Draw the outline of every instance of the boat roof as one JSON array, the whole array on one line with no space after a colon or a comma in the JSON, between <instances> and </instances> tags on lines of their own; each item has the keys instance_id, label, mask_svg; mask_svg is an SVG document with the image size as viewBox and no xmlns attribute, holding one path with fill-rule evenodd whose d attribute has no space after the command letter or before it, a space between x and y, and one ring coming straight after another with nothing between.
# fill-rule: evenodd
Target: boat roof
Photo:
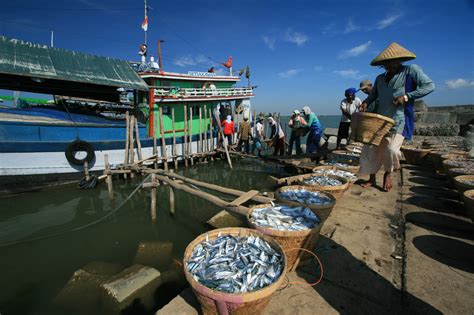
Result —
<instances>
[{"instance_id":1,"label":"boat roof","mask_svg":"<svg viewBox=\"0 0 474 315\"><path fill-rule=\"evenodd\" d=\"M119 94L118 88L147 91L148 85L136 73L127 62L114 58L98 56L59 48L53 48L48 46L0 36L0 89L21 90L32 92L94 98L115 101Z\"/></svg>"},{"instance_id":2,"label":"boat roof","mask_svg":"<svg viewBox=\"0 0 474 315\"><path fill-rule=\"evenodd\" d=\"M204 72L190 71L186 74L182 73L169 72L161 71L157 71L155 72L140 72L139 75L144 79L148 78L161 79L181 80L196 81L219 81L236 82L240 81L240 76L227 76L217 75L214 73Z\"/></svg>"}]
</instances>

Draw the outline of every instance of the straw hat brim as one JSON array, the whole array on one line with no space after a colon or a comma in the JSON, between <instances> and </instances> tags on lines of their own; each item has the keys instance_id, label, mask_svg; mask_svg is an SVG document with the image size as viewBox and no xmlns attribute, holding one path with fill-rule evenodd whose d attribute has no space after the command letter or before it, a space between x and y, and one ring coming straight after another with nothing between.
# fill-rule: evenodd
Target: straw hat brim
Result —
<instances>
[{"instance_id":1,"label":"straw hat brim","mask_svg":"<svg viewBox=\"0 0 474 315\"><path fill-rule=\"evenodd\" d=\"M369 64L372 66L382 66L385 62L393 60L399 60L402 62L403 62L407 61L412 60L417 58L414 56L408 56L404 57L388 58L381 60L374 60Z\"/></svg>"},{"instance_id":2,"label":"straw hat brim","mask_svg":"<svg viewBox=\"0 0 474 315\"><path fill-rule=\"evenodd\" d=\"M388 46L378 55L371 61L370 65L375 66L379 66L388 61L394 60L398 60L402 62L415 59L416 55L412 52L403 47L397 43L393 42Z\"/></svg>"}]
</instances>

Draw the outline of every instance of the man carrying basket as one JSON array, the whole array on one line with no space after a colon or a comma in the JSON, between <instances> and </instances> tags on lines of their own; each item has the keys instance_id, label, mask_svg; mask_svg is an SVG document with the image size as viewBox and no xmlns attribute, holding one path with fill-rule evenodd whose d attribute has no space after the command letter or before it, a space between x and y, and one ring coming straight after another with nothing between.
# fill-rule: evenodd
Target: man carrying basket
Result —
<instances>
[{"instance_id":1,"label":"man carrying basket","mask_svg":"<svg viewBox=\"0 0 474 315\"><path fill-rule=\"evenodd\" d=\"M386 48L372 60L371 65L383 67L386 71L378 76L369 95L362 103L359 111L366 111L367 105L377 100L377 107L373 109L375 113L391 118L395 121L395 125L383 139L379 146L373 146L365 145L360 156L360 175L370 174L370 179L362 183L361 187L369 187L376 184L376 174L380 168L384 168L384 174L383 187L384 191L389 191L392 187L391 173L400 167L399 160L401 154L400 148L406 135L410 139L413 132L412 110L414 100L425 96L434 90L434 82L416 65L403 65L402 62L415 59L416 55L394 42ZM408 118L409 131L404 130L406 122L406 114Z\"/></svg>"}]
</instances>

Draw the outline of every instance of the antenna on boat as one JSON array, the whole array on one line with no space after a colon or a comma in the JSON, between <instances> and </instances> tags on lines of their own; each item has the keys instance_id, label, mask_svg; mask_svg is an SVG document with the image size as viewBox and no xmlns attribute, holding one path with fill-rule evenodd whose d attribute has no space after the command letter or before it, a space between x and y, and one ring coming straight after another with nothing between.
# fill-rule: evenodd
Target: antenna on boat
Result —
<instances>
[{"instance_id":1,"label":"antenna on boat","mask_svg":"<svg viewBox=\"0 0 474 315\"><path fill-rule=\"evenodd\" d=\"M162 66L162 58L161 47L161 43L166 42L163 40L159 39L158 42L158 56L159 68L162 69L163 69Z\"/></svg>"},{"instance_id":2,"label":"antenna on boat","mask_svg":"<svg viewBox=\"0 0 474 315\"><path fill-rule=\"evenodd\" d=\"M54 47L54 32L55 31L51 30L51 38L50 43L51 41L51 47Z\"/></svg>"}]
</instances>

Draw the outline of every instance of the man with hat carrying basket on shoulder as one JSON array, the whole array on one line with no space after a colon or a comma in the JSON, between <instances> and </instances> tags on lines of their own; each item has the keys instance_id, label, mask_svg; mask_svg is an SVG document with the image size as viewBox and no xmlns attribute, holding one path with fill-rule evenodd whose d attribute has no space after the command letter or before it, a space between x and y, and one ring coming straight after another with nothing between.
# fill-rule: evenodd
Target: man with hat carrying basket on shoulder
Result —
<instances>
[{"instance_id":1,"label":"man with hat carrying basket on shoulder","mask_svg":"<svg viewBox=\"0 0 474 315\"><path fill-rule=\"evenodd\" d=\"M432 80L416 65L403 65L402 63L416 58L415 54L394 42L386 48L371 62L371 66L379 66L387 70L376 78L374 85L369 95L362 103L360 111L370 111L393 119L396 123L382 141L379 146L365 145L362 151L360 159L360 175L370 174L369 180L361 182L361 187L368 187L376 185L376 174L382 166L384 170L383 191L389 191L392 187L391 173L400 167L399 160L401 155L400 148L405 138L411 140L414 128L413 109L414 100L421 98L432 92L435 86ZM371 105L376 101L376 106Z\"/></svg>"}]
</instances>

